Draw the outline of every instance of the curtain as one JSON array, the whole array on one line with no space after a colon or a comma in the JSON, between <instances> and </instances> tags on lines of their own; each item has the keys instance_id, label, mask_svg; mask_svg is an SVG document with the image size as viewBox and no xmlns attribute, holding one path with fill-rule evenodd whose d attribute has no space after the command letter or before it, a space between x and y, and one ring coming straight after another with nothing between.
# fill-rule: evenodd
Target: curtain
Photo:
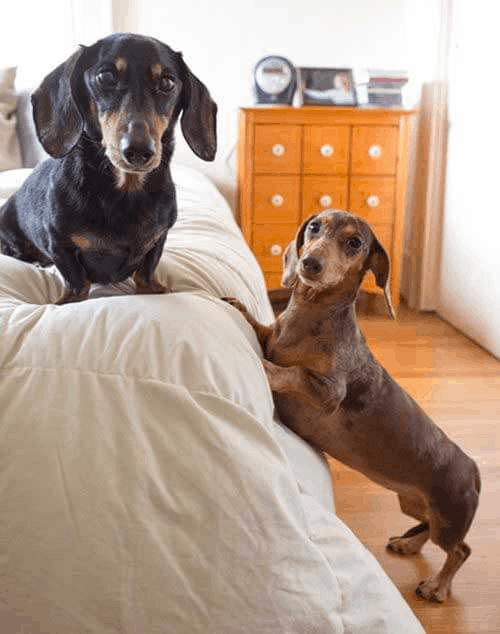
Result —
<instances>
[{"instance_id":1,"label":"curtain","mask_svg":"<svg viewBox=\"0 0 500 634\"><path fill-rule=\"evenodd\" d=\"M430 311L436 310L439 300L439 281L445 189L446 167L446 153L448 137L448 69L449 47L451 32L451 17L453 0L441 0L440 30L436 58L434 80L423 84L419 112L419 119L414 150L416 155L412 198L409 207L409 232L408 251L405 258L403 286L410 307L417 310Z\"/></svg>"}]
</instances>

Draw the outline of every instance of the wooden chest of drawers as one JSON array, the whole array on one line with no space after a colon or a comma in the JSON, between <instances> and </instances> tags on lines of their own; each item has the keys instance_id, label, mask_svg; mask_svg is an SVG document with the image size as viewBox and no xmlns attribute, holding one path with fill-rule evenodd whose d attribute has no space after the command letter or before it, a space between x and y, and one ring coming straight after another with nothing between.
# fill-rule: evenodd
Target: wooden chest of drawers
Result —
<instances>
[{"instance_id":1,"label":"wooden chest of drawers","mask_svg":"<svg viewBox=\"0 0 500 634\"><path fill-rule=\"evenodd\" d=\"M239 216L241 227L263 270L269 290L280 288L282 253L304 219L321 209L331 208L346 209L365 217L373 226L377 235L388 251L392 262L391 290L394 302L398 303L403 242L404 211L407 171L408 122L411 112L397 109L330 108L326 107L274 107L270 108L246 108L241 110L238 155L238 184ZM380 292L371 273L365 278L364 289L373 292Z\"/></svg>"}]
</instances>

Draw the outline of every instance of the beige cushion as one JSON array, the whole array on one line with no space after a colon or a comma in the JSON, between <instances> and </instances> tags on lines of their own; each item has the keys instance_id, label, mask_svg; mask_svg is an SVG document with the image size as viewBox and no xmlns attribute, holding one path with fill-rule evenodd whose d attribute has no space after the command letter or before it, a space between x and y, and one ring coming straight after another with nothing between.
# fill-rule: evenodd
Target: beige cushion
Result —
<instances>
[{"instance_id":1,"label":"beige cushion","mask_svg":"<svg viewBox=\"0 0 500 634\"><path fill-rule=\"evenodd\" d=\"M16 110L17 98L15 88L16 67L0 69L0 171L18 168L22 165L21 153L16 130Z\"/></svg>"}]
</instances>

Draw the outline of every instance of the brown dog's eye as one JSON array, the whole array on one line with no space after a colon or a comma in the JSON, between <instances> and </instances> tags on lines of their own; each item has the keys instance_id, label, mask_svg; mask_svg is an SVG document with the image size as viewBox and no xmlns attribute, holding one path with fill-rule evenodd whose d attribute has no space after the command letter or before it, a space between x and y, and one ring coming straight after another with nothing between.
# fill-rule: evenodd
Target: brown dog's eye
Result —
<instances>
[{"instance_id":1,"label":"brown dog's eye","mask_svg":"<svg viewBox=\"0 0 500 634\"><path fill-rule=\"evenodd\" d=\"M117 84L117 80L116 76L114 72L110 70L106 70L98 73L96 77L98 83L103 89L107 90L115 88Z\"/></svg>"},{"instance_id":2,"label":"brown dog's eye","mask_svg":"<svg viewBox=\"0 0 500 634\"><path fill-rule=\"evenodd\" d=\"M175 84L175 83L171 77L167 76L164 76L160 78L158 87L161 92L169 92L174 88Z\"/></svg>"},{"instance_id":3,"label":"brown dog's eye","mask_svg":"<svg viewBox=\"0 0 500 634\"><path fill-rule=\"evenodd\" d=\"M361 239L357 236L353 236L346 241L347 246L352 250L356 251L360 249L363 243Z\"/></svg>"},{"instance_id":4,"label":"brown dog's eye","mask_svg":"<svg viewBox=\"0 0 500 634\"><path fill-rule=\"evenodd\" d=\"M308 229L309 233L314 234L318 233L320 231L321 225L319 222L312 221L308 226Z\"/></svg>"}]
</instances>

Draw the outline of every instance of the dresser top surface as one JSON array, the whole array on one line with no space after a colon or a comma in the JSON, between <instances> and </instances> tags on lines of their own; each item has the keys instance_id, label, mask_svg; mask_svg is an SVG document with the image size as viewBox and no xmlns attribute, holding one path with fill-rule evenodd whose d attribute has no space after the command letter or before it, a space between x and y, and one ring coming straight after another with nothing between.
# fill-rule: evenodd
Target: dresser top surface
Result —
<instances>
[{"instance_id":1,"label":"dresser top surface","mask_svg":"<svg viewBox=\"0 0 500 634\"><path fill-rule=\"evenodd\" d=\"M277 105L272 107L268 106L243 107L239 110L245 117L260 123L315 123L320 124L337 123L345 121L364 123L381 123L397 125L401 119L407 119L418 111L395 107L387 108L364 107L318 106L308 106L296 107Z\"/></svg>"}]
</instances>

